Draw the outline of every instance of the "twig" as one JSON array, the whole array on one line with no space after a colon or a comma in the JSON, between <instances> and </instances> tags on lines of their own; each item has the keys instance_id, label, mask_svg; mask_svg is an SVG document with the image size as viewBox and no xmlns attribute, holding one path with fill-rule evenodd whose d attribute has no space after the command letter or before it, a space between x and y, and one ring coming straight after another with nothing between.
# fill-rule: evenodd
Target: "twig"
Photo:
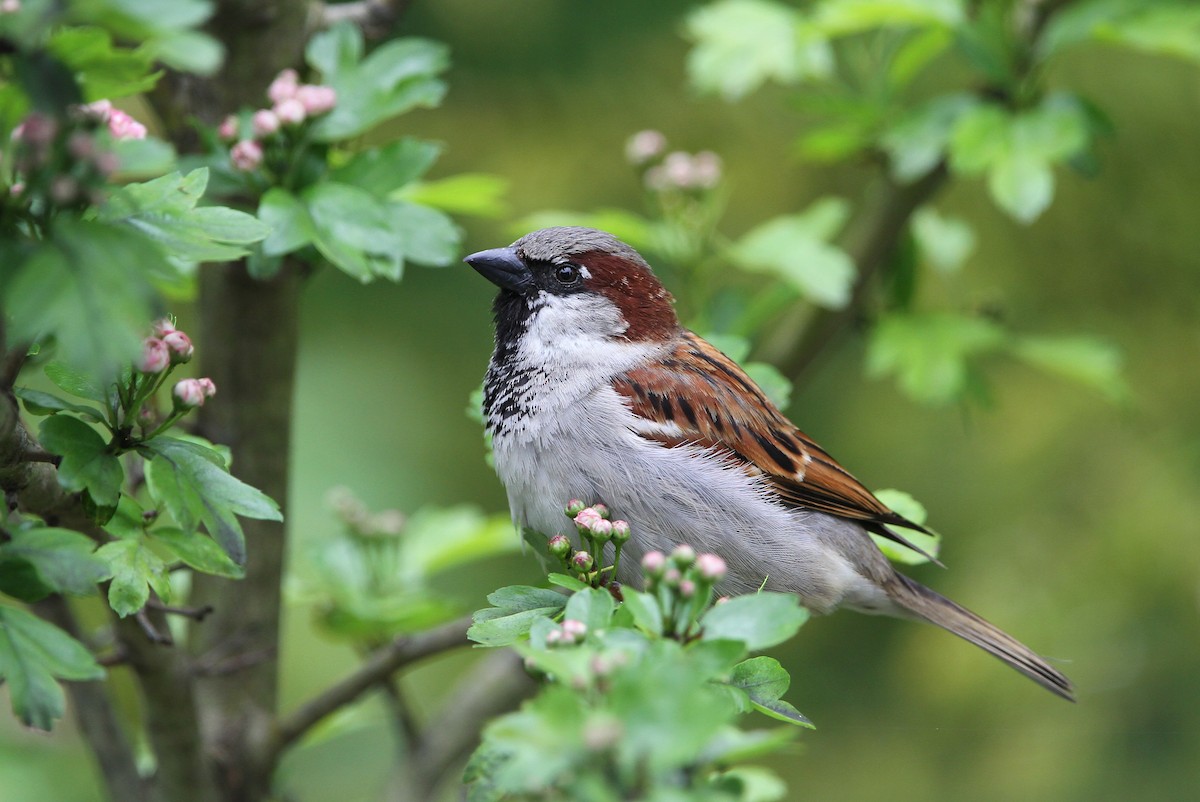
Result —
<instances>
[{"instance_id":1,"label":"twig","mask_svg":"<svg viewBox=\"0 0 1200 802\"><path fill-rule=\"evenodd\" d=\"M197 607L183 607L166 605L156 600L152 599L147 602L147 606L151 609L170 614L179 615L200 622L213 612L215 608L211 605L205 605Z\"/></svg>"},{"instance_id":2,"label":"twig","mask_svg":"<svg viewBox=\"0 0 1200 802\"><path fill-rule=\"evenodd\" d=\"M280 753L299 739L324 718L351 703L399 669L420 659L466 644L466 631L471 622L469 618L463 618L426 632L411 636L401 637L372 653L356 671L280 720L277 732L275 751Z\"/></svg>"},{"instance_id":3,"label":"twig","mask_svg":"<svg viewBox=\"0 0 1200 802\"><path fill-rule=\"evenodd\" d=\"M409 7L413 0L360 0L344 3L329 3L317 1L310 5L308 29L310 33L327 29L340 22L347 21L358 27L368 39L382 38Z\"/></svg>"},{"instance_id":4,"label":"twig","mask_svg":"<svg viewBox=\"0 0 1200 802\"><path fill-rule=\"evenodd\" d=\"M61 457L41 449L34 448L24 452L21 455L21 459L28 462L35 462L46 463L57 466L61 461Z\"/></svg>"},{"instance_id":5,"label":"twig","mask_svg":"<svg viewBox=\"0 0 1200 802\"><path fill-rule=\"evenodd\" d=\"M512 709L523 699L532 694L537 686L525 671L520 657L508 649L495 653L480 661L452 690L445 705L431 718L438 723L423 733L418 748L411 753L403 781L396 791L396 802L416 802L435 798L434 794L450 772L479 742L482 729L488 720Z\"/></svg>"},{"instance_id":6,"label":"twig","mask_svg":"<svg viewBox=\"0 0 1200 802\"><path fill-rule=\"evenodd\" d=\"M421 741L421 732L411 708L408 704L398 678L393 674L383 679L380 684L388 700L397 734L399 756L403 759L407 754L419 748Z\"/></svg>"},{"instance_id":7,"label":"twig","mask_svg":"<svg viewBox=\"0 0 1200 802\"><path fill-rule=\"evenodd\" d=\"M141 629L151 643L169 646L174 645L174 641L168 630L167 632L160 632L149 619L146 609L144 608L135 613L135 619Z\"/></svg>"}]
</instances>

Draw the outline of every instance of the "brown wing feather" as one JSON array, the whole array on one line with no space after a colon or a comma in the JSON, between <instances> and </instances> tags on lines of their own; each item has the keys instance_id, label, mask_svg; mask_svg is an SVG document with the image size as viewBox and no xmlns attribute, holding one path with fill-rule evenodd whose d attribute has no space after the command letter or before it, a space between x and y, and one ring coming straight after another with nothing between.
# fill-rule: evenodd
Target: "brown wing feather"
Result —
<instances>
[{"instance_id":1,"label":"brown wing feather","mask_svg":"<svg viewBox=\"0 0 1200 802\"><path fill-rule=\"evenodd\" d=\"M921 531L927 530L890 510L834 459L782 415L738 365L694 333L684 331L672 353L651 367L633 369L615 380L614 388L626 398L633 413L657 425L638 434L671 447L687 443L726 452L750 473L766 477L786 503L864 522L868 529L911 548L916 548L883 525L892 524Z\"/></svg>"}]
</instances>

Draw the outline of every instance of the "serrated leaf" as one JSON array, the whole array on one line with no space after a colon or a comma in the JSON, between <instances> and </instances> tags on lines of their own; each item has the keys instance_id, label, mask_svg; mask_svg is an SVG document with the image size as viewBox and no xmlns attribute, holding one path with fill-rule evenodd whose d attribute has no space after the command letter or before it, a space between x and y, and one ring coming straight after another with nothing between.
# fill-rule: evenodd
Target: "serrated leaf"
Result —
<instances>
[{"instance_id":1,"label":"serrated leaf","mask_svg":"<svg viewBox=\"0 0 1200 802\"><path fill-rule=\"evenodd\" d=\"M738 100L770 79L786 85L811 77L824 77L832 72L834 61L831 46L796 9L770 0L722 0L702 7L691 13L686 22L687 37L695 43L687 58L688 79L700 90L718 93L728 100Z\"/></svg>"},{"instance_id":2,"label":"serrated leaf","mask_svg":"<svg viewBox=\"0 0 1200 802\"><path fill-rule=\"evenodd\" d=\"M943 216L933 208L926 206L917 211L912 217L912 229L921 253L936 270L942 273L949 273L957 271L974 250L975 244L974 232L966 222L959 218Z\"/></svg>"},{"instance_id":3,"label":"serrated leaf","mask_svg":"<svg viewBox=\"0 0 1200 802\"><path fill-rule=\"evenodd\" d=\"M49 361L44 367L45 374L58 388L76 397L96 401L102 404L106 403L105 394L96 383L83 374L74 370L69 366L59 361Z\"/></svg>"},{"instance_id":4,"label":"serrated leaf","mask_svg":"<svg viewBox=\"0 0 1200 802\"><path fill-rule=\"evenodd\" d=\"M843 36L881 27L901 28L935 26L954 27L963 22L966 17L963 0L835 0L821 5L815 21L823 32L831 36Z\"/></svg>"},{"instance_id":5,"label":"serrated leaf","mask_svg":"<svg viewBox=\"0 0 1200 802\"><path fill-rule=\"evenodd\" d=\"M575 577L564 574L551 572L547 578L549 583L553 585L573 591L578 591L590 586Z\"/></svg>"},{"instance_id":6,"label":"serrated leaf","mask_svg":"<svg viewBox=\"0 0 1200 802\"><path fill-rule=\"evenodd\" d=\"M505 178L496 175L477 173L466 173L434 181L410 183L391 196L395 199L406 200L451 213L489 218L499 218L508 214L508 207L503 198L508 189L509 183Z\"/></svg>"},{"instance_id":7,"label":"serrated leaf","mask_svg":"<svg viewBox=\"0 0 1200 802\"><path fill-rule=\"evenodd\" d=\"M978 104L978 99L967 93L955 93L936 98L905 115L889 128L880 139L880 144L889 156L889 169L894 179L904 184L922 177L942 161L958 118Z\"/></svg>"},{"instance_id":8,"label":"serrated leaf","mask_svg":"<svg viewBox=\"0 0 1200 802\"><path fill-rule=\"evenodd\" d=\"M467 632L467 638L482 646L495 647L512 645L524 639L535 621L541 618L557 615L562 609L561 605L556 607L535 608L497 617L480 617L478 612L474 618L474 622Z\"/></svg>"},{"instance_id":9,"label":"serrated leaf","mask_svg":"<svg viewBox=\"0 0 1200 802\"><path fill-rule=\"evenodd\" d=\"M405 201L389 201L385 207L391 227L406 260L430 266L447 266L455 260L461 239L461 232L449 217L436 209Z\"/></svg>"},{"instance_id":10,"label":"serrated leaf","mask_svg":"<svg viewBox=\"0 0 1200 802\"><path fill-rule=\"evenodd\" d=\"M94 429L76 418L64 415L54 415L42 421L39 427L39 438L44 448L62 457L57 473L59 483L68 491L75 492L86 490L98 504L109 506L117 504L124 478L124 471L117 457L109 451L107 443Z\"/></svg>"},{"instance_id":11,"label":"serrated leaf","mask_svg":"<svg viewBox=\"0 0 1200 802\"><path fill-rule=\"evenodd\" d=\"M272 187L263 194L257 213L260 220L270 228L270 232L263 241L262 246L263 253L268 256L277 256L297 250L311 243L315 234L312 220L305 205L295 196L286 190L278 187Z\"/></svg>"},{"instance_id":12,"label":"serrated leaf","mask_svg":"<svg viewBox=\"0 0 1200 802\"><path fill-rule=\"evenodd\" d=\"M487 597L488 602L505 613L511 613L537 609L560 607L566 604L567 596L551 589L528 586L507 586L490 593Z\"/></svg>"},{"instance_id":13,"label":"serrated leaf","mask_svg":"<svg viewBox=\"0 0 1200 802\"><path fill-rule=\"evenodd\" d=\"M56 679L84 681L104 678L104 672L84 645L57 627L24 610L0 605L0 678L6 682L14 713L27 726L48 731L64 711L64 695Z\"/></svg>"},{"instance_id":14,"label":"serrated leaf","mask_svg":"<svg viewBox=\"0 0 1200 802\"><path fill-rule=\"evenodd\" d=\"M13 561L21 561L30 565L42 583L50 589L58 592L83 595L95 592L97 583L111 576L106 563L95 555L95 543L85 535L71 530L51 527L37 527L14 532L10 541L0 544L0 565Z\"/></svg>"},{"instance_id":15,"label":"serrated leaf","mask_svg":"<svg viewBox=\"0 0 1200 802\"><path fill-rule=\"evenodd\" d=\"M25 408L30 414L42 416L54 414L58 412L70 411L97 423L104 423L104 418L101 412L92 407L71 402L48 393L24 387L13 387L13 394L22 401Z\"/></svg>"},{"instance_id":16,"label":"serrated leaf","mask_svg":"<svg viewBox=\"0 0 1200 802\"><path fill-rule=\"evenodd\" d=\"M395 280L399 278L403 267L403 240L393 229L393 219L385 203L362 189L329 181L323 181L308 188L300 196L307 208L313 225L313 243L321 254L339 269L365 283L379 275Z\"/></svg>"},{"instance_id":17,"label":"serrated leaf","mask_svg":"<svg viewBox=\"0 0 1200 802\"><path fill-rule=\"evenodd\" d=\"M1122 374L1121 354L1114 346L1099 339L1081 335L1060 337L1044 337L1029 336L1019 339L1013 346L1014 355L1032 365L1099 390L1111 401L1122 402L1130 397L1130 390Z\"/></svg>"},{"instance_id":18,"label":"serrated leaf","mask_svg":"<svg viewBox=\"0 0 1200 802\"><path fill-rule=\"evenodd\" d=\"M105 561L112 574L108 596L110 606L122 618L141 610L148 600L151 589L165 602L170 602L171 590L167 567L163 560L148 547L143 538L133 538L110 542L101 547L96 554Z\"/></svg>"},{"instance_id":19,"label":"serrated leaf","mask_svg":"<svg viewBox=\"0 0 1200 802\"><path fill-rule=\"evenodd\" d=\"M188 534L179 529L171 527L158 527L149 532L151 539L162 544L183 563L196 570L208 574L236 579L245 577L245 569L232 561L222 548L212 539L197 532Z\"/></svg>"},{"instance_id":20,"label":"serrated leaf","mask_svg":"<svg viewBox=\"0 0 1200 802\"><path fill-rule=\"evenodd\" d=\"M409 137L404 137L381 147L367 149L356 154L344 165L332 171L329 177L332 181L355 186L383 199L413 182L425 173L436 160L443 148L440 144Z\"/></svg>"},{"instance_id":21,"label":"serrated leaf","mask_svg":"<svg viewBox=\"0 0 1200 802\"><path fill-rule=\"evenodd\" d=\"M869 376L876 377L895 375L902 388L911 398L928 403L944 403L961 397L968 385L969 361L976 356L997 350L1005 342L1005 333L997 324L985 319L946 313L893 313L882 318L873 329L868 347L866 368Z\"/></svg>"},{"instance_id":22,"label":"serrated leaf","mask_svg":"<svg viewBox=\"0 0 1200 802\"><path fill-rule=\"evenodd\" d=\"M201 522L234 562L241 565L245 562L244 536L236 516L278 521L283 519L276 503L263 493L229 474L224 460L216 451L196 443L170 437L157 437L143 445L155 456L147 462L146 475L151 496L171 513L175 520L186 533L193 534Z\"/></svg>"},{"instance_id":23,"label":"serrated leaf","mask_svg":"<svg viewBox=\"0 0 1200 802\"><path fill-rule=\"evenodd\" d=\"M79 77L86 100L110 99L148 92L154 87L162 72L153 70L153 57L141 48L135 49L114 47L111 36L108 31L95 27L65 27L55 31L47 43L46 48Z\"/></svg>"},{"instance_id":24,"label":"serrated leaf","mask_svg":"<svg viewBox=\"0 0 1200 802\"><path fill-rule=\"evenodd\" d=\"M569 596L564 612L564 619L579 621L585 624L589 633L605 629L610 625L615 608L615 603L611 594L606 589L588 588Z\"/></svg>"},{"instance_id":25,"label":"serrated leaf","mask_svg":"<svg viewBox=\"0 0 1200 802\"><path fill-rule=\"evenodd\" d=\"M661 636L663 631L663 619L662 612L655 597L651 594L639 592L625 587L622 591L623 600L622 606L629 611L636 627L642 631L654 637Z\"/></svg>"},{"instance_id":26,"label":"serrated leaf","mask_svg":"<svg viewBox=\"0 0 1200 802\"><path fill-rule=\"evenodd\" d=\"M808 613L793 595L773 592L761 592L756 594L735 597L710 609L701 620L702 638L706 640L722 639L743 641L748 649L758 650L779 644L793 636L808 617Z\"/></svg>"}]
</instances>

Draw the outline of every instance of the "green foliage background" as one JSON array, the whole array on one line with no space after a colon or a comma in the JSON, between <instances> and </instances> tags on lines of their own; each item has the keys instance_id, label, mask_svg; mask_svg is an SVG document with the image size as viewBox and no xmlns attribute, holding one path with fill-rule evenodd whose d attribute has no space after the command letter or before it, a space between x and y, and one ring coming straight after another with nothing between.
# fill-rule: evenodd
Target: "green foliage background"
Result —
<instances>
[{"instance_id":1,"label":"green foliage background","mask_svg":"<svg viewBox=\"0 0 1200 802\"><path fill-rule=\"evenodd\" d=\"M1200 185L1200 71L1185 63L1094 45L1062 57L1050 79L1102 100L1118 131L1099 145L1103 171L1092 181L1060 169L1055 203L1036 224L1021 227L993 206L982 181L956 182L937 206L974 224L979 246L952 290L932 282L921 290L955 304L992 305L1018 329L1102 335L1122 348L1133 401L1126 407L1111 406L1100 395L1007 361L995 366L992 408L917 407L889 381L863 378L863 341L853 336L831 352L793 393L790 415L871 487L901 486L923 501L944 538L942 558L951 569L911 568L921 580L977 610L1062 664L1079 688L1079 705L1061 704L970 647L926 626L843 614L811 621L797 640L774 652L793 674L788 698L818 725L799 752L775 761L797 799L1064 800L1188 798L1200 782L1200 639L1196 638L1200 576L1200 277L1196 187ZM732 193L725 228L734 234L831 193L854 197L869 175L866 168L805 166L789 155L807 120L771 87L735 105L695 97L686 87L681 22L691 2L446 1L413 4L404 31L444 41L451 47L450 93L441 109L406 116L402 133L443 140L448 146L432 177L482 171L508 177L511 219L543 208L640 207L642 191L622 160L622 143L635 129L659 127L678 148L716 150L724 157ZM462 413L490 352L489 287L465 267L408 271L402 284L361 285L327 269L308 287L302 332L293 521L325 522L298 537L320 539L338 528L323 499L331 484L348 484L376 509L477 501L491 512L504 509L503 491L483 461L478 425ZM322 740L285 760L283 785L299 800L374 800L386 784L393 753L385 716L368 703L323 728ZM51 739L22 732L5 716L0 719L0 802L99 799L86 751L63 730ZM302 603L288 617L284 659L284 707L308 696L357 663L350 649L318 638ZM480 607L486 591L510 581L537 581L533 558L495 558L445 589ZM414 700L433 699L471 656L458 654L413 676ZM467 249L494 247L515 237L502 221L469 223Z\"/></svg>"}]
</instances>

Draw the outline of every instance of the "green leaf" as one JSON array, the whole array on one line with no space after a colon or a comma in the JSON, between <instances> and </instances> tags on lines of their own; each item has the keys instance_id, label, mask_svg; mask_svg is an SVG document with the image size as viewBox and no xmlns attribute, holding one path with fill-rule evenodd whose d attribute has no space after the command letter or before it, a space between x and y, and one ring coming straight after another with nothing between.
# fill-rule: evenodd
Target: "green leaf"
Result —
<instances>
[{"instance_id":1,"label":"green leaf","mask_svg":"<svg viewBox=\"0 0 1200 802\"><path fill-rule=\"evenodd\" d=\"M565 608L564 619L580 621L586 625L589 633L607 629L610 625L615 608L615 603L611 594L606 589L588 588L577 592L570 597Z\"/></svg>"},{"instance_id":2,"label":"green leaf","mask_svg":"<svg viewBox=\"0 0 1200 802\"><path fill-rule=\"evenodd\" d=\"M945 274L957 271L974 250L976 243L974 233L970 226L960 218L942 216L933 207L925 206L918 210L912 217L912 229L921 253L932 267L938 271Z\"/></svg>"},{"instance_id":3,"label":"green leaf","mask_svg":"<svg viewBox=\"0 0 1200 802\"><path fill-rule=\"evenodd\" d=\"M82 85L87 100L111 99L148 92L154 87L162 71L152 71L153 59L144 49L115 48L110 33L97 27L64 27L55 31L47 42L46 49L73 71Z\"/></svg>"},{"instance_id":4,"label":"green leaf","mask_svg":"<svg viewBox=\"0 0 1200 802\"><path fill-rule=\"evenodd\" d=\"M176 172L145 183L127 185L112 197L101 213L102 220L127 224L159 243L169 256L185 262L226 261L236 259L249 253L245 245L263 240L271 233L269 227L252 215L224 207L196 207L208 184L208 168L197 168L186 175Z\"/></svg>"},{"instance_id":5,"label":"green leaf","mask_svg":"<svg viewBox=\"0 0 1200 802\"><path fill-rule=\"evenodd\" d=\"M564 574L552 572L548 574L547 579L550 584L572 591L582 590L590 586L575 577Z\"/></svg>"},{"instance_id":6,"label":"green leaf","mask_svg":"<svg viewBox=\"0 0 1200 802\"><path fill-rule=\"evenodd\" d=\"M1031 365L1097 389L1112 402L1123 402L1129 399L1131 392L1122 374L1121 354L1114 346L1098 339L1086 336L1046 337L1028 336L1017 340L1013 345L1013 354Z\"/></svg>"},{"instance_id":7,"label":"green leaf","mask_svg":"<svg viewBox=\"0 0 1200 802\"><path fill-rule=\"evenodd\" d=\"M174 527L157 527L149 533L151 539L161 544L186 565L203 573L236 579L242 579L245 574L245 569L232 561L229 557L214 540L197 532L188 534Z\"/></svg>"},{"instance_id":8,"label":"green leaf","mask_svg":"<svg viewBox=\"0 0 1200 802\"><path fill-rule=\"evenodd\" d=\"M998 350L1005 342L1005 333L997 324L985 319L948 313L893 313L882 318L872 331L867 354L867 372L870 377L896 376L902 389L912 398L925 403L940 404L960 398L968 386L970 358Z\"/></svg>"},{"instance_id":9,"label":"green leaf","mask_svg":"<svg viewBox=\"0 0 1200 802\"><path fill-rule=\"evenodd\" d=\"M401 563L396 570L397 579L403 584L420 585L435 573L519 548L519 540L513 536L511 519L504 515L485 516L477 509L467 504L446 508L423 508L409 519L403 531L400 559Z\"/></svg>"},{"instance_id":10,"label":"green leaf","mask_svg":"<svg viewBox=\"0 0 1200 802\"><path fill-rule=\"evenodd\" d=\"M64 694L55 679L80 681L102 679L105 673L87 649L64 631L24 610L0 605L0 678L6 681L14 713L26 726L48 731L64 711Z\"/></svg>"},{"instance_id":11,"label":"green leaf","mask_svg":"<svg viewBox=\"0 0 1200 802\"><path fill-rule=\"evenodd\" d=\"M58 388L71 395L105 404L107 400L105 394L98 385L86 376L60 361L49 361L43 368L46 375Z\"/></svg>"},{"instance_id":12,"label":"green leaf","mask_svg":"<svg viewBox=\"0 0 1200 802\"><path fill-rule=\"evenodd\" d=\"M510 646L526 638L534 622L542 618L557 615L562 609L562 605L555 607L538 608L495 617L482 617L476 612L473 625L468 629L467 637L479 645L489 647Z\"/></svg>"},{"instance_id":13,"label":"green leaf","mask_svg":"<svg viewBox=\"0 0 1200 802\"><path fill-rule=\"evenodd\" d=\"M812 722L789 703L780 699L790 686L790 677L779 662L773 658L760 656L742 662L735 666L727 684L744 692L754 708L775 719L802 726L812 728Z\"/></svg>"},{"instance_id":14,"label":"green leaf","mask_svg":"<svg viewBox=\"0 0 1200 802\"><path fill-rule=\"evenodd\" d=\"M742 641L751 650L765 649L783 642L793 636L808 617L808 613L793 595L773 592L761 592L756 594L735 597L710 609L701 620L702 636L705 640L725 639Z\"/></svg>"},{"instance_id":15,"label":"green leaf","mask_svg":"<svg viewBox=\"0 0 1200 802\"><path fill-rule=\"evenodd\" d=\"M1000 158L993 164L988 177L988 187L993 198L999 206L1022 223L1030 223L1042 214L1052 201L1054 192L1054 178L1052 170L1048 162L1032 154L1018 152Z\"/></svg>"},{"instance_id":16,"label":"green leaf","mask_svg":"<svg viewBox=\"0 0 1200 802\"><path fill-rule=\"evenodd\" d=\"M879 142L889 157L889 170L896 181L907 184L925 175L942 160L958 118L978 104L978 99L967 93L955 93L936 98L902 117L883 134Z\"/></svg>"},{"instance_id":17,"label":"green leaf","mask_svg":"<svg viewBox=\"0 0 1200 802\"><path fill-rule=\"evenodd\" d=\"M661 636L663 631L663 616L656 598L651 594L639 592L628 588L622 588L623 601L622 606L629 611L636 627L640 630L654 637Z\"/></svg>"},{"instance_id":18,"label":"green leaf","mask_svg":"<svg viewBox=\"0 0 1200 802\"><path fill-rule=\"evenodd\" d=\"M37 342L52 336L56 338L59 358L89 379L113 377L121 366L134 361L140 353L143 330L152 315L150 272L164 261L156 248L135 232L96 222L77 221L60 215L55 221L50 235L16 271L3 298L10 321L9 338Z\"/></svg>"},{"instance_id":19,"label":"green leaf","mask_svg":"<svg viewBox=\"0 0 1200 802\"><path fill-rule=\"evenodd\" d=\"M390 201L385 207L392 230L399 242L401 251L407 260L430 266L446 266L455 261L461 239L461 232L448 216L438 210L405 201Z\"/></svg>"},{"instance_id":20,"label":"green leaf","mask_svg":"<svg viewBox=\"0 0 1200 802\"><path fill-rule=\"evenodd\" d=\"M192 31L175 31L161 34L145 44L147 52L161 62L179 71L196 73L202 75L212 75L218 70L224 58L224 48L220 41L203 33Z\"/></svg>"},{"instance_id":21,"label":"green leaf","mask_svg":"<svg viewBox=\"0 0 1200 802\"><path fill-rule=\"evenodd\" d=\"M909 85L918 73L950 47L954 42L953 32L944 27L936 26L927 28L906 40L892 59L888 71L889 82L894 89L901 89Z\"/></svg>"},{"instance_id":22,"label":"green leaf","mask_svg":"<svg viewBox=\"0 0 1200 802\"><path fill-rule=\"evenodd\" d=\"M829 36L843 36L881 27L901 28L934 26L953 27L962 23L967 17L962 0L829 0L821 5L815 21L821 30Z\"/></svg>"},{"instance_id":23,"label":"green leaf","mask_svg":"<svg viewBox=\"0 0 1200 802\"><path fill-rule=\"evenodd\" d=\"M393 228L395 218L386 204L364 190L351 186L328 181L309 186L301 195L311 217L313 242L319 252L335 266L364 283L378 276L399 280L403 266L404 240Z\"/></svg>"},{"instance_id":24,"label":"green leaf","mask_svg":"<svg viewBox=\"0 0 1200 802\"><path fill-rule=\"evenodd\" d=\"M551 589L528 586L507 586L493 592L487 596L488 602L504 613L509 613L558 607L565 606L568 596Z\"/></svg>"},{"instance_id":25,"label":"green leaf","mask_svg":"<svg viewBox=\"0 0 1200 802\"><path fill-rule=\"evenodd\" d=\"M732 793L738 802L774 802L787 798L787 786L777 775L765 768L754 766L740 766L723 772L712 780L716 788Z\"/></svg>"},{"instance_id":26,"label":"green leaf","mask_svg":"<svg viewBox=\"0 0 1200 802\"><path fill-rule=\"evenodd\" d=\"M950 139L951 167L957 172L967 175L977 174L985 170L1007 154L1010 148L1012 115L1000 106L993 104L977 104L965 108L955 119Z\"/></svg>"},{"instance_id":27,"label":"green leaf","mask_svg":"<svg viewBox=\"0 0 1200 802\"><path fill-rule=\"evenodd\" d=\"M147 462L146 477L150 492L155 501L167 509L185 533L194 534L200 522L235 563L242 565L245 561L244 535L236 516L278 521L283 519L276 503L260 491L242 482L228 473L227 465L219 453L205 446L171 437L157 437L143 445L155 456Z\"/></svg>"},{"instance_id":28,"label":"green leaf","mask_svg":"<svg viewBox=\"0 0 1200 802\"><path fill-rule=\"evenodd\" d=\"M37 527L14 532L10 541L0 545L0 566L16 561L24 562L32 567L38 578L48 589L58 592L83 595L95 592L96 584L111 575L105 563L94 554L96 544L83 534L70 530L51 527Z\"/></svg>"},{"instance_id":29,"label":"green leaf","mask_svg":"<svg viewBox=\"0 0 1200 802\"><path fill-rule=\"evenodd\" d=\"M64 411L70 411L97 423L104 423L104 417L101 412L92 407L73 403L52 394L23 387L13 387L13 394L22 401L25 408L30 414L41 416L50 415Z\"/></svg>"},{"instance_id":30,"label":"green leaf","mask_svg":"<svg viewBox=\"0 0 1200 802\"><path fill-rule=\"evenodd\" d=\"M356 154L344 165L332 171L329 176L329 180L358 187L384 200L392 193L405 187L423 175L434 163L443 149L440 144L409 137L403 137L384 146L365 150Z\"/></svg>"},{"instance_id":31,"label":"green leaf","mask_svg":"<svg viewBox=\"0 0 1200 802\"><path fill-rule=\"evenodd\" d=\"M1195 62L1200 61L1200 9L1187 2L1148 2L1144 0L1093 0L1071 4L1053 15L1039 43L1039 53L1044 58L1057 53L1071 45L1089 40L1111 43L1159 54L1182 58Z\"/></svg>"},{"instance_id":32,"label":"green leaf","mask_svg":"<svg viewBox=\"0 0 1200 802\"><path fill-rule=\"evenodd\" d=\"M73 492L86 490L99 505L110 506L117 504L124 478L124 471L117 457L109 451L108 445L94 429L76 418L63 415L54 415L42 421L39 428L41 444L49 451L62 457L57 473L59 483L67 490Z\"/></svg>"},{"instance_id":33,"label":"green leaf","mask_svg":"<svg viewBox=\"0 0 1200 802\"><path fill-rule=\"evenodd\" d=\"M834 309L843 308L849 301L856 272L855 264L843 250L826 242L841 228L848 212L846 203L837 199L824 199L815 203L803 214L777 217L762 224L749 232L731 246L728 256L742 269L753 272L766 272L777 276L793 285L815 304Z\"/></svg>"},{"instance_id":34,"label":"green leaf","mask_svg":"<svg viewBox=\"0 0 1200 802\"><path fill-rule=\"evenodd\" d=\"M406 200L452 213L489 218L499 218L508 215L508 207L503 198L508 189L509 182L504 177L479 173L466 173L434 181L410 183L391 196L395 199Z\"/></svg>"},{"instance_id":35,"label":"green leaf","mask_svg":"<svg viewBox=\"0 0 1200 802\"><path fill-rule=\"evenodd\" d=\"M908 493L893 489L875 490L875 495L886 506L916 524L925 525L927 518L926 508ZM929 562L929 558L919 552L904 546L890 539L871 533L872 539L890 560L907 565L917 565ZM929 555L936 557L940 552L941 536L935 531L928 534L903 527L887 525L887 527Z\"/></svg>"},{"instance_id":36,"label":"green leaf","mask_svg":"<svg viewBox=\"0 0 1200 802\"><path fill-rule=\"evenodd\" d=\"M693 11L686 21L686 35L695 43L687 58L687 69L690 81L700 90L719 94L727 100L738 100L770 79L787 85L809 78L823 78L832 73L834 64L833 52L828 42L796 9L770 0L720 0Z\"/></svg>"},{"instance_id":37,"label":"green leaf","mask_svg":"<svg viewBox=\"0 0 1200 802\"><path fill-rule=\"evenodd\" d=\"M174 168L176 160L176 154L173 146L169 143L151 136L140 139L128 138L109 142L109 148L117 159L118 168L114 176L117 180L126 181L131 179L157 177Z\"/></svg>"},{"instance_id":38,"label":"green leaf","mask_svg":"<svg viewBox=\"0 0 1200 802\"><path fill-rule=\"evenodd\" d=\"M312 220L305 205L291 193L279 187L272 187L263 194L258 210L258 218L271 229L262 244L263 253L268 256L279 256L299 249L311 243L315 233Z\"/></svg>"},{"instance_id":39,"label":"green leaf","mask_svg":"<svg viewBox=\"0 0 1200 802\"><path fill-rule=\"evenodd\" d=\"M338 105L314 125L311 132L317 140L329 142L359 135L388 119L420 106L431 107L440 102L445 92L445 84L436 76L449 66L448 49L442 43L416 38L395 39L375 49L360 63L353 41L361 35L347 23L342 23L311 41L307 55L310 63L322 71L325 81L337 91Z\"/></svg>"},{"instance_id":40,"label":"green leaf","mask_svg":"<svg viewBox=\"0 0 1200 802\"><path fill-rule=\"evenodd\" d=\"M150 549L142 538L130 538L107 543L95 553L105 561L112 573L108 596L110 606L121 618L142 610L148 600L151 588L165 602L170 602L171 590L167 567L161 558Z\"/></svg>"}]
</instances>

